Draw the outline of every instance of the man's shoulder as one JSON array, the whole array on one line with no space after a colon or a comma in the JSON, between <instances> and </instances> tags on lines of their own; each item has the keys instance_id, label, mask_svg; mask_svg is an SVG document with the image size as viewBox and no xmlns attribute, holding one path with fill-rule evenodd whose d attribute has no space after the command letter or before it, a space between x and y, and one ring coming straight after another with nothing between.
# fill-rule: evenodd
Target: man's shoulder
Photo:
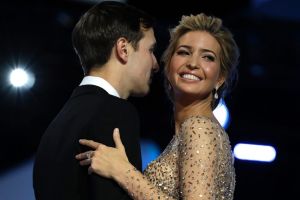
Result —
<instances>
[{"instance_id":1,"label":"man's shoulder","mask_svg":"<svg viewBox=\"0 0 300 200\"><path fill-rule=\"evenodd\" d=\"M135 109L134 105L126 100L119 98L109 94L104 90L101 88L97 86L91 85L83 85L85 86L80 86L74 89L74 90L70 98L65 105L65 106L69 106L76 105L75 107L80 107L85 106L86 110L97 111L98 109L105 110L107 109L112 110L122 110L135 112L136 109Z\"/></svg>"},{"instance_id":2,"label":"man's shoulder","mask_svg":"<svg viewBox=\"0 0 300 200\"><path fill-rule=\"evenodd\" d=\"M106 103L111 103L125 105L131 104L128 101L118 97L111 95L103 89L97 86L93 85L83 85L85 86L80 86L74 89L72 94L70 98L70 100L80 99L95 100L101 100L96 102L100 102L104 101Z\"/></svg>"}]
</instances>

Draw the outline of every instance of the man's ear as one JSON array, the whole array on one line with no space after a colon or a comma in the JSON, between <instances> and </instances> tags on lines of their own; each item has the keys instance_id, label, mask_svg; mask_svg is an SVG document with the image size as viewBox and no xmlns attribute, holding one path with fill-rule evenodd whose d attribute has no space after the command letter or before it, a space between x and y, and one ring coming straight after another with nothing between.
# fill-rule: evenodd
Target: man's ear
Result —
<instances>
[{"instance_id":1,"label":"man's ear","mask_svg":"<svg viewBox=\"0 0 300 200\"><path fill-rule=\"evenodd\" d=\"M125 63L127 63L128 59L128 44L129 44L127 39L123 37L122 37L118 39L116 43L116 54L118 55L116 55L119 60L120 58L120 62Z\"/></svg>"}]
</instances>

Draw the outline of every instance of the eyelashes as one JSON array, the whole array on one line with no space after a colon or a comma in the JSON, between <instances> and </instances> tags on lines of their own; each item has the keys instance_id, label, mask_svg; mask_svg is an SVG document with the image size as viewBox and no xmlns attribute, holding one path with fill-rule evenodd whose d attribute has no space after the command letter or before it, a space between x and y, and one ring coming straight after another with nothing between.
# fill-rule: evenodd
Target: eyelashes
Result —
<instances>
[{"instance_id":1,"label":"eyelashes","mask_svg":"<svg viewBox=\"0 0 300 200\"><path fill-rule=\"evenodd\" d=\"M210 55L206 55L202 57L208 61L212 61L211 62L215 61L215 57Z\"/></svg>"},{"instance_id":2,"label":"eyelashes","mask_svg":"<svg viewBox=\"0 0 300 200\"><path fill-rule=\"evenodd\" d=\"M203 54L205 55L201 55L201 59L202 58L207 61L212 62L213 62L217 59L212 55L211 55ZM191 52L184 50L180 50L176 51L176 54L182 56L188 56L192 54Z\"/></svg>"},{"instance_id":3,"label":"eyelashes","mask_svg":"<svg viewBox=\"0 0 300 200\"><path fill-rule=\"evenodd\" d=\"M190 53L186 51L182 50L179 50L175 53L178 55L190 55Z\"/></svg>"}]
</instances>

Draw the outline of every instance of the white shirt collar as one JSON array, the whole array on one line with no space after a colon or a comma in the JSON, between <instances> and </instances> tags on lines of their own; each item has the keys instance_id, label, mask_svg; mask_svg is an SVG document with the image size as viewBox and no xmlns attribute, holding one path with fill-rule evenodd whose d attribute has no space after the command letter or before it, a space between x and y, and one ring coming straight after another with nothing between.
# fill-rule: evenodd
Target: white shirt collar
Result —
<instances>
[{"instance_id":1,"label":"white shirt collar","mask_svg":"<svg viewBox=\"0 0 300 200\"><path fill-rule=\"evenodd\" d=\"M111 95L115 96L116 97L120 98L120 97L116 89L108 82L104 79L99 77L91 76L85 76L80 84L80 86L85 85L94 85L99 87L103 89Z\"/></svg>"}]
</instances>

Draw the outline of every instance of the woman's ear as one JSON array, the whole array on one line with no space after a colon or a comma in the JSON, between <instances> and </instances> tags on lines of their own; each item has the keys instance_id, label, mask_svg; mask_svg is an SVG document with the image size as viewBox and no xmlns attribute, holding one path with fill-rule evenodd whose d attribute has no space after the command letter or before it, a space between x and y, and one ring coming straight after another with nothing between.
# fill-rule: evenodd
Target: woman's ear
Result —
<instances>
[{"instance_id":1,"label":"woman's ear","mask_svg":"<svg viewBox=\"0 0 300 200\"><path fill-rule=\"evenodd\" d=\"M225 81L225 78L222 74L218 79L217 84L217 88L219 88L223 85Z\"/></svg>"},{"instance_id":2,"label":"woman's ear","mask_svg":"<svg viewBox=\"0 0 300 200\"><path fill-rule=\"evenodd\" d=\"M119 60L123 63L127 63L128 59L128 44L129 44L127 39L122 37L123 38L119 38L116 43L116 55Z\"/></svg>"}]
</instances>

